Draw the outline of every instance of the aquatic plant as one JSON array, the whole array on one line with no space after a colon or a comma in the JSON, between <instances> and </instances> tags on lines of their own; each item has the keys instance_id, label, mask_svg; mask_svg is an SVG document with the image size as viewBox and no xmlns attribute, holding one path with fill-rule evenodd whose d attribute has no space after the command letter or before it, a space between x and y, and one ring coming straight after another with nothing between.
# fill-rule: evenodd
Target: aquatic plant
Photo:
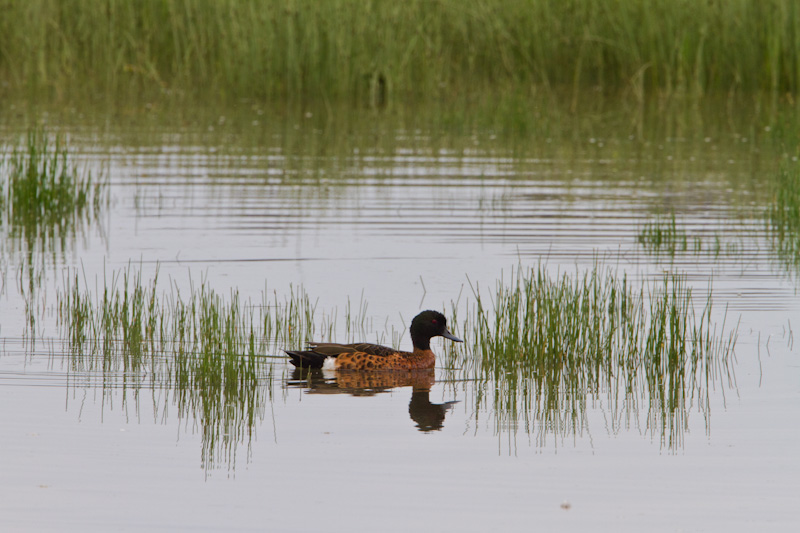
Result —
<instances>
[{"instance_id":1,"label":"aquatic plant","mask_svg":"<svg viewBox=\"0 0 800 533\"><path fill-rule=\"evenodd\" d=\"M43 277L48 257L55 263L57 257L65 251L79 233L98 218L108 203L108 189L104 180L94 181L89 170L80 170L73 161L63 137L58 135L52 142L43 130L29 130L24 142L17 146L0 160L0 234L4 237L0 246L0 255L19 255L18 277L20 293L26 298L26 311L31 329L35 326L35 292Z\"/></svg>"},{"instance_id":2,"label":"aquatic plant","mask_svg":"<svg viewBox=\"0 0 800 533\"><path fill-rule=\"evenodd\" d=\"M508 94L515 89L572 92L586 88L601 92L624 91L640 100L647 93L703 95L710 92L767 91L775 95L798 92L798 5L791 0L716 2L660 0L622 0L611 5L601 0L513 0L507 1L411 0L400 5L383 1L331 0L324 2L305 0L167 2L150 0L135 3L32 0L8 3L0 20L0 50L15 61L0 60L0 74L12 89L44 89L61 98L68 92L122 92L181 95L199 92L238 98L353 100L376 106L397 101L445 99L480 94Z\"/></svg>"},{"instance_id":3,"label":"aquatic plant","mask_svg":"<svg viewBox=\"0 0 800 533\"><path fill-rule=\"evenodd\" d=\"M768 232L774 249L783 262L794 267L800 265L800 168L796 163L788 164L783 165L770 182L771 200L766 210L766 220Z\"/></svg>"},{"instance_id":4,"label":"aquatic plant","mask_svg":"<svg viewBox=\"0 0 800 533\"><path fill-rule=\"evenodd\" d=\"M666 273L660 282L636 287L625 277L597 267L581 276L551 276L543 265L529 271L518 269L509 282L499 281L492 298L492 307L486 306L478 288L474 287L475 303L461 325L465 337L472 340L470 348L450 347L448 365L456 376L485 384L474 388L476 412L488 406L495 416L498 433L515 432L522 422L527 433L537 435L542 445L552 436L580 435L585 429L587 407L602 400L615 428L622 422L629 423L641 403L647 405L647 431L669 448L679 447L690 408L697 407L708 420L709 386L733 384L731 363L737 330L726 331L724 321L719 330L712 322L711 296L699 313L683 277Z\"/></svg>"},{"instance_id":5,"label":"aquatic plant","mask_svg":"<svg viewBox=\"0 0 800 533\"><path fill-rule=\"evenodd\" d=\"M107 199L106 185L102 180L95 183L89 171L81 171L71 158L63 138L57 135L52 143L43 131L33 130L27 134L25 145L15 147L12 153L3 160L0 166L0 224L14 236L22 234L29 241L36 239L45 240L59 239L63 240L74 234L80 223L95 220Z\"/></svg>"},{"instance_id":6,"label":"aquatic plant","mask_svg":"<svg viewBox=\"0 0 800 533\"><path fill-rule=\"evenodd\" d=\"M488 412L495 419L497 434L513 434L521 426L543 444L552 436L580 435L587 427L586 412L596 402L602 402L612 431L638 421L639 408L646 409L646 431L671 450L680 447L691 409L696 408L708 423L711 387L733 387L732 360L737 331L712 323L711 296L699 309L683 277L667 273L658 282L635 284L597 265L585 274L551 276L543 264L534 270L518 269L509 280L499 280L489 307L476 286L463 320L456 302L449 321L467 340L467 347L448 346L440 362L446 384L469 383L476 418ZM283 300L265 290L259 303L243 302L235 289L226 297L215 293L204 280L183 295L173 281L165 291L158 288L158 274L145 284L139 271L130 267L102 280L102 292L93 292L78 272L65 279L58 295L58 325L73 372L87 380L101 379L104 392L115 393L150 389L172 396L182 419L192 415L202 426L204 464L209 468L223 455L230 467L235 463L237 443L250 441L256 424L263 416L265 403L272 400L273 363L285 357L267 355L337 330L335 312L321 317L303 289L291 289ZM356 309L348 305L345 311L347 337L363 340L368 332L364 298ZM346 392L359 394L355 382L333 384ZM376 390L376 382L365 382L365 387ZM383 387L398 386L390 380Z\"/></svg>"},{"instance_id":7,"label":"aquatic plant","mask_svg":"<svg viewBox=\"0 0 800 533\"><path fill-rule=\"evenodd\" d=\"M234 467L239 442L250 444L257 422L263 418L265 405L272 399L274 360L286 361L283 355L270 356L284 347L302 345L317 334L324 337L338 327L335 314L318 317L315 305L302 288L290 288L284 298L264 290L259 301L242 301L236 289L225 295L218 294L202 278L199 284L190 281L188 293L182 293L173 279L166 288L160 289L158 271L150 281L143 281L141 270L131 266L103 278L99 290L93 290L81 271L64 278L57 296L57 325L75 380L101 380L105 398L110 400L121 390L123 405L130 391L136 398L142 388L161 392L168 397L162 401L166 410L171 396L181 419L194 417L202 431L203 463L207 469L220 462L220 455L230 468ZM347 304L344 316L346 336L365 330L366 305L363 301L356 309Z\"/></svg>"}]
</instances>

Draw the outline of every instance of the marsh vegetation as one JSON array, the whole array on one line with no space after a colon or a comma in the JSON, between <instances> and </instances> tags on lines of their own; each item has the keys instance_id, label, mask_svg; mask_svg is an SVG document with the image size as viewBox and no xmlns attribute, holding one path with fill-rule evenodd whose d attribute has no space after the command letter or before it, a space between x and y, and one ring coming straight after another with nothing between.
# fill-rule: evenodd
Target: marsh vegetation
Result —
<instances>
[{"instance_id":1,"label":"marsh vegetation","mask_svg":"<svg viewBox=\"0 0 800 533\"><path fill-rule=\"evenodd\" d=\"M273 400L274 381L282 375L281 364L286 361L280 348L298 346L317 336L329 337L340 323L337 312L321 315L303 288L291 289L284 298L264 288L258 301L242 301L236 289L225 295L217 294L202 278L199 283L189 280L188 291L182 292L174 279L161 288L158 273L151 280L143 280L140 269L130 266L124 270L112 272L100 279L87 280L84 273L77 272L63 279L57 298L57 327L63 347L56 352L68 354L68 365L77 385L100 384L105 401L113 402L120 392L123 405L148 390L159 396L157 408L166 412L170 403L176 404L180 419L192 419L201 427L203 439L203 463L208 469L221 462L233 469L240 444L250 444L256 424L263 420L266 405ZM365 305L345 306L343 330L350 336L366 331Z\"/></svg>"},{"instance_id":2,"label":"marsh vegetation","mask_svg":"<svg viewBox=\"0 0 800 533\"><path fill-rule=\"evenodd\" d=\"M767 209L767 224L773 246L780 258L794 268L800 267L800 173L797 162L786 162L776 173L770 187L772 200Z\"/></svg>"},{"instance_id":3,"label":"marsh vegetation","mask_svg":"<svg viewBox=\"0 0 800 533\"><path fill-rule=\"evenodd\" d=\"M63 136L57 135L52 138L43 129L32 129L0 159L0 226L11 241L27 244L29 252L33 247L44 250L65 249L67 243L88 225L97 220L109 201L107 183L102 176L94 178L89 170L81 167L76 163Z\"/></svg>"},{"instance_id":4,"label":"marsh vegetation","mask_svg":"<svg viewBox=\"0 0 800 533\"><path fill-rule=\"evenodd\" d=\"M367 529L399 503L414 502L415 511L392 524L399 532L435 522L447 506L461 509L451 526L513 529L534 519L545 529L564 529L563 516L552 496L562 493L586 510L569 516L576 529L618 528L620 515L640 519L629 530L660 523L671 529L735 529L743 523L795 524L792 462L798 411L791 318L797 314L799 82L800 9L788 0L759 2L474 0L334 1L7 1L0 22L1 146L0 395L4 394L0 448L9 527L20 529L96 528L253 529L268 520L276 530L297 528L297 498L312 480L319 494L338 494L364 508L340 524L341 498L314 502L329 531ZM426 307L444 311L463 345L434 344L438 367L421 375L291 371L281 350L314 341L364 341L408 348L407 320ZM434 499L418 500L418 481L444 469L452 474ZM665 490L685 512L659 515ZM32 516L49 494L72 499ZM499 491L475 491L492 475ZM661 491L634 490L658 478Z\"/></svg>"},{"instance_id":5,"label":"marsh vegetation","mask_svg":"<svg viewBox=\"0 0 800 533\"><path fill-rule=\"evenodd\" d=\"M597 264L590 272L554 276L542 265L531 271L520 268L507 280L499 280L487 306L477 287L461 322L454 302L452 322L467 340L467 349L449 348L440 363L445 370L441 379L452 386L470 381L476 415L488 411L494 418L498 435L515 434L520 426L544 445L551 438L562 439L586 430L584 416L591 402L605 401L616 432L624 420L638 419L640 409L645 409L647 432L669 449L679 448L689 412L695 407L704 417L709 415L709 387L734 388L732 361L737 328L712 322L711 295L704 305L693 300L692 291L680 276L666 274L661 282L634 284ZM249 441L255 423L263 419L266 403L273 401L273 381L285 366L281 348L301 346L311 339L324 341L336 336L335 311L321 312L302 289L293 290L282 299L264 290L260 302L241 301L237 291L219 296L203 281L184 294L171 282L165 290L158 289L158 277L143 282L140 272L131 267L89 284L78 273L65 279L58 297L58 329L73 373L98 377L109 393L137 394L140 389L160 391L175 398L182 418L191 415L201 422L204 438L204 461L211 467L221 454L231 465L238 444ZM363 304L353 312L348 305L344 315L348 340L372 334L381 339L387 332L368 332ZM390 389L404 380L371 377L363 387ZM340 392L358 389L352 377L344 377L352 383L334 385Z\"/></svg>"},{"instance_id":6,"label":"marsh vegetation","mask_svg":"<svg viewBox=\"0 0 800 533\"><path fill-rule=\"evenodd\" d=\"M415 0L398 5L380 1L336 0L325 2L271 0L267 2L212 1L184 2L149 0L132 5L110 1L93 2L37 0L7 5L0 26L0 48L6 52L0 70L12 89L42 90L62 98L90 87L99 94L139 94L260 99L348 101L376 105L424 100L472 99L507 93L536 91L577 93L586 89L643 100L647 95L700 97L708 93L763 91L777 97L798 91L798 7L790 0L762 2L709 2L625 0L620 2L520 0L501 2Z\"/></svg>"},{"instance_id":7,"label":"marsh vegetation","mask_svg":"<svg viewBox=\"0 0 800 533\"><path fill-rule=\"evenodd\" d=\"M40 307L37 293L48 264L59 263L72 248L76 239L95 226L101 226L100 220L109 203L109 192L106 179L103 175L93 178L90 171L76 163L67 143L62 135L51 136L43 129L29 129L27 133L16 145L6 146L0 157L0 265L4 279L10 264L16 264L17 285L26 302L26 314L29 327L34 329L36 309Z\"/></svg>"},{"instance_id":8,"label":"marsh vegetation","mask_svg":"<svg viewBox=\"0 0 800 533\"><path fill-rule=\"evenodd\" d=\"M737 328L726 326L724 315L719 325L713 322L711 293L703 303L693 298L693 291L682 277L671 272L654 282L631 283L626 276L596 264L591 271L552 275L542 264L529 270L521 267L506 280L499 281L487 300L476 286L473 304L462 325L472 346L459 354L457 346L450 349L449 365L482 385L475 388L476 413L482 406L491 406L499 433L521 429L535 436L542 445L589 429L584 416L594 401L604 404L614 432L627 423L641 424L652 437L671 450L680 446L688 415L693 408L708 417L710 387L735 388L732 364ZM647 410L644 422L638 420L639 409Z\"/></svg>"}]
</instances>

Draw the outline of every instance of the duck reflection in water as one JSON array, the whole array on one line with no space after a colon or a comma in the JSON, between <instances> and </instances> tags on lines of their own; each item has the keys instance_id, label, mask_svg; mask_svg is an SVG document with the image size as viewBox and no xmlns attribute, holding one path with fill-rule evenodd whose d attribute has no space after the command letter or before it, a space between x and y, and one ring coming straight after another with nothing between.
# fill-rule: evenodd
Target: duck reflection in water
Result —
<instances>
[{"instance_id":1,"label":"duck reflection in water","mask_svg":"<svg viewBox=\"0 0 800 533\"><path fill-rule=\"evenodd\" d=\"M457 402L453 401L437 404L431 402L429 396L431 389L435 382L434 369L406 371L387 371L333 372L324 370L301 368L294 368L291 379L287 383L289 387L306 388L311 394L349 394L355 396L372 396L402 387L412 387L412 392L409 407L409 414L419 430L425 432L440 430L443 426L447 411Z\"/></svg>"}]
</instances>

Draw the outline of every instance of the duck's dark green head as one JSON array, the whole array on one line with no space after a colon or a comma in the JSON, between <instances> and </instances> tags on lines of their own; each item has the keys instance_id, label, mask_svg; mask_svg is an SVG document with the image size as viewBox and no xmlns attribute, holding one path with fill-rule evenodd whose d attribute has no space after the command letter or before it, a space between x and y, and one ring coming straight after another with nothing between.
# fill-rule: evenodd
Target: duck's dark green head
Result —
<instances>
[{"instance_id":1,"label":"duck's dark green head","mask_svg":"<svg viewBox=\"0 0 800 533\"><path fill-rule=\"evenodd\" d=\"M410 328L411 337L415 348L426 350L430 348L430 338L437 336L441 336L456 342L464 342L448 331L446 318L442 313L432 310L427 310L417 315L412 321Z\"/></svg>"}]
</instances>

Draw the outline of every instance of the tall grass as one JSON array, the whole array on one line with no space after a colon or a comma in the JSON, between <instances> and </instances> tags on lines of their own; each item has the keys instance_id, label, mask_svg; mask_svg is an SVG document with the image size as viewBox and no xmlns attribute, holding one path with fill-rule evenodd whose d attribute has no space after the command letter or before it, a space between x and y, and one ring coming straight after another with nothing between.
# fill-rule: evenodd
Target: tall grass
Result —
<instances>
[{"instance_id":1,"label":"tall grass","mask_svg":"<svg viewBox=\"0 0 800 533\"><path fill-rule=\"evenodd\" d=\"M586 410L592 403L603 400L613 429L630 422L642 404L647 405L646 430L668 448L680 447L691 408L696 407L708 421L710 387L729 385L734 381L730 365L737 330L727 331L724 323L718 327L711 320L711 299L699 310L682 277L667 273L659 283L636 285L610 271L601 271L598 266L584 275L552 277L541 264L538 269L516 271L509 283L499 282L490 306L486 306L479 290L475 289L475 304L463 323L463 330L470 332L471 348L452 347L448 364L459 369L463 376L491 386L475 388L476 413L482 407L491 406L500 433L513 433L519 426L545 443L549 437L581 434L586 428Z\"/></svg>"},{"instance_id":2,"label":"tall grass","mask_svg":"<svg viewBox=\"0 0 800 533\"><path fill-rule=\"evenodd\" d=\"M528 94L531 89L574 94L580 89L623 92L640 99L649 93L702 95L714 91L769 91L775 96L800 89L800 6L792 0L745 0L722 2L682 0L567 0L559 2L548 0L412 0L400 3L377 0L198 0L146 0L131 3L112 0L34 0L4 3L0 26L0 75L10 89L44 89L61 96L73 92L201 94L235 98L346 100L380 105L388 101L435 100L517 90Z\"/></svg>"}]
</instances>

